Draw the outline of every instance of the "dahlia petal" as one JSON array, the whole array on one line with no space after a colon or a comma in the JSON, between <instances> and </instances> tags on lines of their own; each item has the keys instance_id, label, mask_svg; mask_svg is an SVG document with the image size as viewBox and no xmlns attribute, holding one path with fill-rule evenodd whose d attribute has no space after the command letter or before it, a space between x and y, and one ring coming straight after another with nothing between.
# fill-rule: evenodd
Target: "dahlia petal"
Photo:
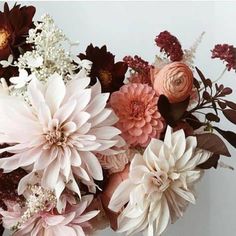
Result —
<instances>
[{"instance_id":1,"label":"dahlia petal","mask_svg":"<svg viewBox=\"0 0 236 236\"><path fill-rule=\"evenodd\" d=\"M61 123L65 122L74 111L77 104L76 100L74 99L72 100L71 100L64 104L61 108L56 111L53 117L53 118L58 119Z\"/></svg>"},{"instance_id":2,"label":"dahlia petal","mask_svg":"<svg viewBox=\"0 0 236 236\"><path fill-rule=\"evenodd\" d=\"M95 97L91 102L86 109L86 111L90 114L92 118L98 114L105 108L106 104L107 101L109 97L109 93L102 93L104 94L100 94Z\"/></svg>"},{"instance_id":3,"label":"dahlia petal","mask_svg":"<svg viewBox=\"0 0 236 236\"><path fill-rule=\"evenodd\" d=\"M73 173L80 178L86 181L90 181L90 178L86 171L82 168L78 167L79 168L73 168Z\"/></svg>"},{"instance_id":4,"label":"dahlia petal","mask_svg":"<svg viewBox=\"0 0 236 236\"><path fill-rule=\"evenodd\" d=\"M80 111L84 110L87 105L89 104L91 97L91 89L86 89L86 90L79 92L81 93L77 92L76 96L75 96L72 98L77 100L77 104L75 109L78 111Z\"/></svg>"},{"instance_id":5,"label":"dahlia petal","mask_svg":"<svg viewBox=\"0 0 236 236\"><path fill-rule=\"evenodd\" d=\"M42 103L39 105L38 116L39 120L44 127L48 126L47 125L50 121L52 117L51 118L51 113L49 108L46 103Z\"/></svg>"},{"instance_id":6,"label":"dahlia petal","mask_svg":"<svg viewBox=\"0 0 236 236\"><path fill-rule=\"evenodd\" d=\"M33 79L29 84L27 90L28 96L31 103L33 107L36 111L39 111L40 104L45 102L45 99L42 92L42 87L39 86L42 86L40 82L36 79Z\"/></svg>"},{"instance_id":7,"label":"dahlia petal","mask_svg":"<svg viewBox=\"0 0 236 236\"><path fill-rule=\"evenodd\" d=\"M187 201L193 204L195 204L196 201L194 195L190 192L184 190L176 186L172 186L172 190L178 195Z\"/></svg>"},{"instance_id":8,"label":"dahlia petal","mask_svg":"<svg viewBox=\"0 0 236 236\"><path fill-rule=\"evenodd\" d=\"M113 194L109 203L108 208L115 212L118 212L129 200L129 196L131 191L134 187L129 179L125 180L117 187L117 188Z\"/></svg>"},{"instance_id":9,"label":"dahlia petal","mask_svg":"<svg viewBox=\"0 0 236 236\"><path fill-rule=\"evenodd\" d=\"M93 211L91 211L85 214L78 217L77 219L73 220L73 223L78 224L80 224L88 221L93 218L100 213L98 212L100 211L95 210Z\"/></svg>"},{"instance_id":10,"label":"dahlia petal","mask_svg":"<svg viewBox=\"0 0 236 236\"><path fill-rule=\"evenodd\" d=\"M110 109L104 108L99 114L90 119L91 123L94 125L92 126L100 125L98 124L102 123L105 119L107 123L107 118L112 114L112 110Z\"/></svg>"},{"instance_id":11,"label":"dahlia petal","mask_svg":"<svg viewBox=\"0 0 236 236\"><path fill-rule=\"evenodd\" d=\"M77 113L76 116L73 117L73 120L76 124L79 129L79 133L83 134L86 131L81 131L81 127L89 120L90 116L90 114L86 112L82 112L84 111Z\"/></svg>"},{"instance_id":12,"label":"dahlia petal","mask_svg":"<svg viewBox=\"0 0 236 236\"><path fill-rule=\"evenodd\" d=\"M134 127L133 128L128 130L129 134L133 136L138 136L142 135L143 132L142 129L141 129Z\"/></svg>"},{"instance_id":13,"label":"dahlia petal","mask_svg":"<svg viewBox=\"0 0 236 236\"><path fill-rule=\"evenodd\" d=\"M71 149L71 164L72 166L76 166L77 167L81 165L81 159L79 153L78 154L77 150L73 149Z\"/></svg>"},{"instance_id":14,"label":"dahlia petal","mask_svg":"<svg viewBox=\"0 0 236 236\"><path fill-rule=\"evenodd\" d=\"M67 83L67 88L65 98L66 101L69 100L70 97L78 93L79 90L83 90L88 87L88 86L90 82L90 78L89 77L87 78L83 78L72 80Z\"/></svg>"},{"instance_id":15,"label":"dahlia petal","mask_svg":"<svg viewBox=\"0 0 236 236\"><path fill-rule=\"evenodd\" d=\"M108 140L120 134L121 133L120 130L114 127L109 126L105 126L103 127L97 128L93 128L90 130L90 134L94 135L98 138L96 139L103 139Z\"/></svg>"},{"instance_id":16,"label":"dahlia petal","mask_svg":"<svg viewBox=\"0 0 236 236\"><path fill-rule=\"evenodd\" d=\"M89 173L94 179L99 180L103 180L103 175L102 168L96 156L90 152L83 152L81 156L81 158L86 165L86 169L87 168Z\"/></svg>"},{"instance_id":17,"label":"dahlia petal","mask_svg":"<svg viewBox=\"0 0 236 236\"><path fill-rule=\"evenodd\" d=\"M41 182L43 187L47 189L47 188L52 189L54 189L57 182L60 170L60 162L59 158L50 163L50 165L45 169L42 177L42 181Z\"/></svg>"},{"instance_id":18,"label":"dahlia petal","mask_svg":"<svg viewBox=\"0 0 236 236\"><path fill-rule=\"evenodd\" d=\"M163 196L161 203L161 207L160 212L161 210L160 217L157 221L156 219L156 231L158 235L161 235L166 228L169 222L170 218L170 214L169 209L166 198L164 197Z\"/></svg>"},{"instance_id":19,"label":"dahlia petal","mask_svg":"<svg viewBox=\"0 0 236 236\"><path fill-rule=\"evenodd\" d=\"M45 221L49 226L53 226L61 223L65 220L65 217L61 215L57 215L53 216L45 217Z\"/></svg>"},{"instance_id":20,"label":"dahlia petal","mask_svg":"<svg viewBox=\"0 0 236 236\"><path fill-rule=\"evenodd\" d=\"M66 92L65 84L64 83L61 76L57 74L53 74L48 80L47 87L45 95L45 100L51 111L52 115L54 115L56 111L57 111L63 100Z\"/></svg>"},{"instance_id":21,"label":"dahlia petal","mask_svg":"<svg viewBox=\"0 0 236 236\"><path fill-rule=\"evenodd\" d=\"M82 227L76 225L74 226L73 227L76 232L76 235L79 236L77 235L81 236L85 236L85 234L82 228Z\"/></svg>"}]
</instances>

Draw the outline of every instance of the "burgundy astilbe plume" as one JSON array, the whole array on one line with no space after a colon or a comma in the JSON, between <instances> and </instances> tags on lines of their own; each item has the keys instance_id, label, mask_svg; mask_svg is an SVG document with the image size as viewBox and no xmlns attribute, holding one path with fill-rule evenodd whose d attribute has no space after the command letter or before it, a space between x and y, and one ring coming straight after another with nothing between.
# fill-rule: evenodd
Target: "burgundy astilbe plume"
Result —
<instances>
[{"instance_id":1,"label":"burgundy astilbe plume","mask_svg":"<svg viewBox=\"0 0 236 236\"><path fill-rule=\"evenodd\" d=\"M172 35L167 31L162 31L157 37L156 35L155 41L157 46L160 47L160 52L164 51L170 59L172 61L181 61L183 57L183 53L184 54L180 43L176 37Z\"/></svg>"},{"instance_id":2,"label":"burgundy astilbe plume","mask_svg":"<svg viewBox=\"0 0 236 236\"><path fill-rule=\"evenodd\" d=\"M234 45L222 44L217 44L212 51L212 58L218 58L224 62L226 62L226 66L229 72L232 69L236 70L236 49L232 46Z\"/></svg>"},{"instance_id":3,"label":"burgundy astilbe plume","mask_svg":"<svg viewBox=\"0 0 236 236\"><path fill-rule=\"evenodd\" d=\"M125 56L123 59L124 62L132 69L137 72L141 74L149 74L149 73L151 66L148 62L144 60L140 57L136 55L134 57L130 56Z\"/></svg>"}]
</instances>

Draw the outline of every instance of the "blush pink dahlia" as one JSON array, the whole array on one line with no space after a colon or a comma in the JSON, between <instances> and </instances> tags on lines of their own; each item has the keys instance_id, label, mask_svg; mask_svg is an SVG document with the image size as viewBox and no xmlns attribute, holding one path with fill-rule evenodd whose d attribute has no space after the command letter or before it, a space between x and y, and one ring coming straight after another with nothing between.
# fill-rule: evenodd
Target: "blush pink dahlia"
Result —
<instances>
[{"instance_id":1,"label":"blush pink dahlia","mask_svg":"<svg viewBox=\"0 0 236 236\"><path fill-rule=\"evenodd\" d=\"M110 155L116 152L110 148L114 147L118 148L123 145L122 139L119 137L120 131L116 128L112 126L117 120L117 118L111 109L105 108L109 94L107 93L101 93L101 88L99 83L90 88L87 88L90 82L90 78L78 79L72 80L65 85L60 75L53 75L45 85L36 79L31 81L28 87L28 96L30 105L23 100L17 97L9 96L2 97L0 101L0 110L5 111L0 113L0 142L10 144L12 146L0 149L0 153L7 152L14 154L9 157L0 159L0 166L5 172L9 172L21 167L28 171L28 175L40 173L42 177L39 184L46 189L56 190L58 199L66 186L80 196L80 190L77 184L77 180L82 181L90 186L95 186L93 179L98 180L103 180L102 168L94 153L98 153Z\"/></svg>"},{"instance_id":2,"label":"blush pink dahlia","mask_svg":"<svg viewBox=\"0 0 236 236\"><path fill-rule=\"evenodd\" d=\"M17 230L12 234L15 236L40 236L38 235L62 236L66 235L71 236L86 236L85 231L90 229L91 225L88 221L96 216L100 212L96 210L94 211L85 212L88 206L90 205L93 198L91 194L83 197L80 203L76 205L68 206L66 210L63 214L59 215L51 209L52 210L42 211L32 217L22 224L17 223L21 220L24 212L24 208L21 208L18 203L12 205L8 204L8 210L6 211L0 209L0 213L3 217L2 219L4 227L8 229L12 229Z\"/></svg>"},{"instance_id":3,"label":"blush pink dahlia","mask_svg":"<svg viewBox=\"0 0 236 236\"><path fill-rule=\"evenodd\" d=\"M131 83L126 85L122 86L120 90L112 94L110 100L111 107L112 107L119 119L117 126L122 132L123 137L129 145L134 146L139 145L143 147L147 146L151 138L159 138L162 131L164 127L163 120L158 110L157 105L158 98L155 92L151 87L146 84Z\"/></svg>"}]
</instances>

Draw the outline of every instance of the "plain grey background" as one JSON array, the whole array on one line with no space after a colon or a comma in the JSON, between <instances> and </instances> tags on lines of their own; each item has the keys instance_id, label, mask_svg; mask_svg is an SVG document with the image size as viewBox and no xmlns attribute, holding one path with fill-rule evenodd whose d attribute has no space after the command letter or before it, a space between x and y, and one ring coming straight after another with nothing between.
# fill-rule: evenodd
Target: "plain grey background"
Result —
<instances>
[{"instance_id":1,"label":"plain grey background","mask_svg":"<svg viewBox=\"0 0 236 236\"><path fill-rule=\"evenodd\" d=\"M200 46L196 55L196 64L208 77L215 78L219 75L224 68L223 64L218 61L210 59L210 51L216 43L223 43L236 44L236 32L235 21L236 3L232 2L169 2L165 1L161 2L56 2L48 2L25 2L22 4L32 4L37 7L36 20L44 13L48 13L54 18L56 23L65 33L72 40L81 42L77 52L83 52L89 43L100 46L106 44L109 50L115 54L117 59L121 59L126 55L133 55L137 54L141 56L146 60L153 61L154 57L158 50L154 42L154 38L160 31L167 30L177 36L181 42L184 48L188 48L203 31L207 31L204 39ZM208 171L197 187L198 197L197 204L189 207L184 217L169 227L163 236L230 236L235 235L236 229L236 172L225 169L218 169L217 171L213 170ZM236 81L236 75L233 71L225 74L223 82L227 85L235 89ZM232 154L232 158L221 158L229 165L236 167L236 151L229 147ZM222 120L222 127L236 132L236 128L228 121ZM97 234L103 236L112 236L116 234L109 230ZM231 98L236 101L236 92ZM2 1L0 7L4 7Z\"/></svg>"}]
</instances>

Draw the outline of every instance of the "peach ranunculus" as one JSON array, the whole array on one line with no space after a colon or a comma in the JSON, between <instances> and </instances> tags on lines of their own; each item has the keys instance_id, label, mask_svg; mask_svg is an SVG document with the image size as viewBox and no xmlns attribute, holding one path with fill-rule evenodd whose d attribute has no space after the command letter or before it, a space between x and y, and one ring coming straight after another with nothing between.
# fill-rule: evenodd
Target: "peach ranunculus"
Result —
<instances>
[{"instance_id":1,"label":"peach ranunculus","mask_svg":"<svg viewBox=\"0 0 236 236\"><path fill-rule=\"evenodd\" d=\"M179 62L173 62L163 67L159 72L160 73L155 74L155 77L153 81L153 86L155 90L159 95L163 94L164 95L168 98L171 103L175 103L183 101L191 94L193 86L193 74L191 70L186 64Z\"/></svg>"}]
</instances>

